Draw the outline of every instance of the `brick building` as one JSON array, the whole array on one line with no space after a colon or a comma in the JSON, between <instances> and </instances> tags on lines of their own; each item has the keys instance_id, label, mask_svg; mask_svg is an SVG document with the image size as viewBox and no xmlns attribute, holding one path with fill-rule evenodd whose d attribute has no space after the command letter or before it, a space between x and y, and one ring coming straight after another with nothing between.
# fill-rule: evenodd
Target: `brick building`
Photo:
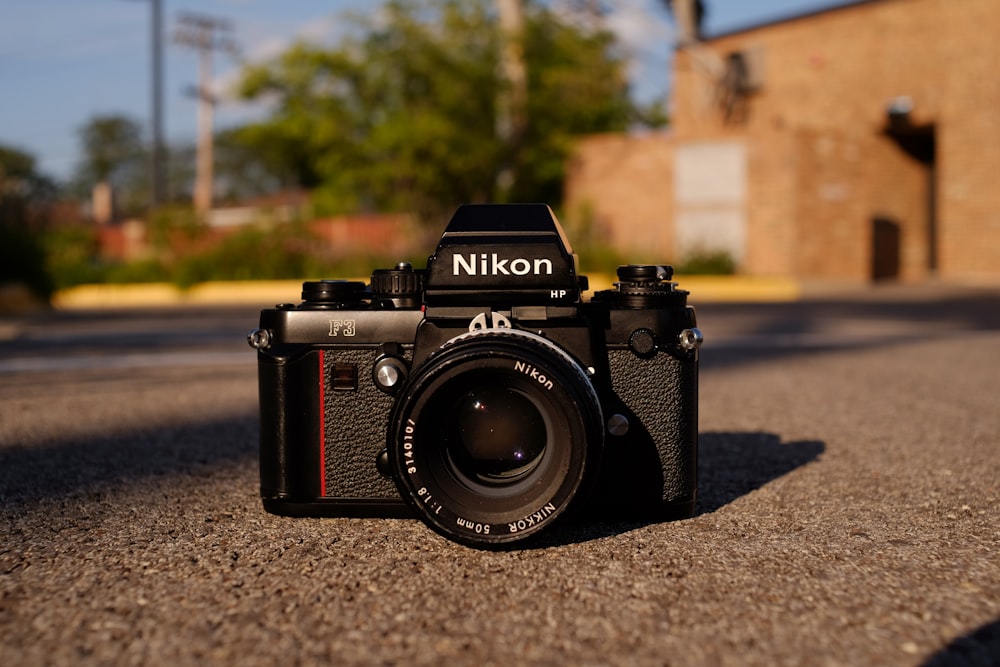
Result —
<instances>
[{"instance_id":1,"label":"brick building","mask_svg":"<svg viewBox=\"0 0 1000 667\"><path fill-rule=\"evenodd\" d=\"M728 250L744 273L816 280L864 281L884 278L915 282L934 276L953 281L992 282L1000 281L1000 38L1000 1L990 0L865 0L679 45L674 59L671 133L636 137L602 136L585 140L574 155L567 184L567 219L587 218L605 229L612 243L622 251L677 260L697 251Z\"/></svg>"}]
</instances>

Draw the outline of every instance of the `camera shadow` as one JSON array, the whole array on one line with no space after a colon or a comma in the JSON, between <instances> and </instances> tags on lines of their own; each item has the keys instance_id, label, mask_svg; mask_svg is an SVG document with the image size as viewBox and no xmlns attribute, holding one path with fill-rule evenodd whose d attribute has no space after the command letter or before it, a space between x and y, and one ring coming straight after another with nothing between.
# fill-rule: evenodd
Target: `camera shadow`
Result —
<instances>
[{"instance_id":1,"label":"camera shadow","mask_svg":"<svg viewBox=\"0 0 1000 667\"><path fill-rule=\"evenodd\" d=\"M1000 664L1000 619L996 619L956 639L922 663L922 667L944 667L957 665L980 666L995 665Z\"/></svg>"},{"instance_id":2,"label":"camera shadow","mask_svg":"<svg viewBox=\"0 0 1000 667\"><path fill-rule=\"evenodd\" d=\"M192 475L210 478L221 465L255 461L257 453L257 416L249 413L215 420L181 424L31 445L11 445L0 448L0 507L5 514L29 511L41 501L109 492L143 485L154 479L182 475Z\"/></svg>"},{"instance_id":3,"label":"camera shadow","mask_svg":"<svg viewBox=\"0 0 1000 667\"><path fill-rule=\"evenodd\" d=\"M695 516L714 512L737 499L794 470L818 459L825 450L825 444L820 441L805 441L783 442L778 435L765 432L711 432L699 434L699 492Z\"/></svg>"},{"instance_id":4,"label":"camera shadow","mask_svg":"<svg viewBox=\"0 0 1000 667\"><path fill-rule=\"evenodd\" d=\"M699 434L699 469L698 498L694 516L708 514L724 507L739 498L819 458L825 450L825 443L816 440L785 442L776 434L764 432L709 432ZM544 548L584 542L620 535L660 521L645 519L592 522L581 516L567 521L542 534L531 548Z\"/></svg>"}]
</instances>

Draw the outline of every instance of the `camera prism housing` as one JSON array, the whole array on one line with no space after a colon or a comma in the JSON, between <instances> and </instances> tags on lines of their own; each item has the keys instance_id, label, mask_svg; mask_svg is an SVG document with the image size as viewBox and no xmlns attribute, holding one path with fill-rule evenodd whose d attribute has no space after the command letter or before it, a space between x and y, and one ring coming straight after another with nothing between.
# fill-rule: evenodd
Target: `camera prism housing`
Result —
<instances>
[{"instance_id":1,"label":"camera prism housing","mask_svg":"<svg viewBox=\"0 0 1000 667\"><path fill-rule=\"evenodd\" d=\"M545 204L465 205L457 210L423 271L406 264L373 271L370 282L335 280L304 282L301 302L263 310L248 342L258 351L261 494L266 511L283 515L417 517L451 540L478 547L511 545L541 533L561 517L666 520L691 516L697 489L698 348L703 340L685 290L677 289L668 266L632 265L619 267L616 285L584 299L587 283L560 225Z\"/></svg>"}]
</instances>

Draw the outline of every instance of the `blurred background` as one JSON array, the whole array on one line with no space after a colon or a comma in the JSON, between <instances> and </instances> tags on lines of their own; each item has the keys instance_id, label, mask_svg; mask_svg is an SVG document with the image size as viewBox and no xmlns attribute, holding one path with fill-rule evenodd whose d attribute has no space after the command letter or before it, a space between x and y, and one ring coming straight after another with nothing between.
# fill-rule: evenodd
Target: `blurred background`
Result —
<instances>
[{"instance_id":1,"label":"blurred background","mask_svg":"<svg viewBox=\"0 0 1000 667\"><path fill-rule=\"evenodd\" d=\"M356 277L406 259L421 267L454 207L465 202L544 201L557 210L586 272L609 271L623 262L672 262L680 275L725 274L837 285L882 282L1000 283L1000 203L999 80L1000 44L984 26L1000 25L1000 4L992 0L870 0L859 2L804 0L484 0L326 1L209 0L196 5L179 0L52 1L0 5L0 284L44 302L75 285L168 282L186 289L210 281Z\"/></svg>"}]
</instances>

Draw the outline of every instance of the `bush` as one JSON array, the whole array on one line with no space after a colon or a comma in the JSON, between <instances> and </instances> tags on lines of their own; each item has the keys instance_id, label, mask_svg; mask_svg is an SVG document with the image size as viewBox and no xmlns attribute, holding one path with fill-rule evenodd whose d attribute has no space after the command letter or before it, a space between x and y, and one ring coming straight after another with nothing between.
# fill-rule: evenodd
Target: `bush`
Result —
<instances>
[{"instance_id":1,"label":"bush","mask_svg":"<svg viewBox=\"0 0 1000 667\"><path fill-rule=\"evenodd\" d=\"M170 273L161 261L154 259L100 265L100 282L113 283L139 283L166 282L171 280Z\"/></svg>"},{"instance_id":2,"label":"bush","mask_svg":"<svg viewBox=\"0 0 1000 667\"><path fill-rule=\"evenodd\" d=\"M62 226L47 231L43 238L46 270L54 289L63 289L83 284L118 283L142 283L168 281L171 274L160 260L155 259L127 262L111 262L100 258L96 229L83 226Z\"/></svg>"},{"instance_id":3,"label":"bush","mask_svg":"<svg viewBox=\"0 0 1000 667\"><path fill-rule=\"evenodd\" d=\"M301 277L315 272L320 262L309 250L317 245L301 234L285 233L283 226L270 230L251 228L233 233L206 250L181 257L172 268L172 280L182 287L189 287L197 283L216 280L280 279Z\"/></svg>"},{"instance_id":4,"label":"bush","mask_svg":"<svg viewBox=\"0 0 1000 667\"><path fill-rule=\"evenodd\" d=\"M38 234L4 221L0 221L0 283L23 283L37 296L47 302L54 289L53 281L46 269L46 255L42 241Z\"/></svg>"},{"instance_id":5,"label":"bush","mask_svg":"<svg viewBox=\"0 0 1000 667\"><path fill-rule=\"evenodd\" d=\"M675 266L675 273L685 275L733 275L736 271L736 263L728 252L720 250L718 251L701 251L690 254L681 262Z\"/></svg>"},{"instance_id":6,"label":"bush","mask_svg":"<svg viewBox=\"0 0 1000 667\"><path fill-rule=\"evenodd\" d=\"M45 269L55 289L62 289L80 284L104 282L104 268L98 258L98 241L96 232L93 228L75 225L50 228L44 234L43 240Z\"/></svg>"},{"instance_id":7,"label":"bush","mask_svg":"<svg viewBox=\"0 0 1000 667\"><path fill-rule=\"evenodd\" d=\"M335 256L330 253L329 246L300 224L290 223L267 229L257 227L241 230L225 237L203 251L182 256L171 267L171 280L184 288L206 281L347 278L367 276L375 268L388 268L394 265L400 258L355 254L348 256ZM426 255L414 261L414 265L422 265Z\"/></svg>"}]
</instances>

